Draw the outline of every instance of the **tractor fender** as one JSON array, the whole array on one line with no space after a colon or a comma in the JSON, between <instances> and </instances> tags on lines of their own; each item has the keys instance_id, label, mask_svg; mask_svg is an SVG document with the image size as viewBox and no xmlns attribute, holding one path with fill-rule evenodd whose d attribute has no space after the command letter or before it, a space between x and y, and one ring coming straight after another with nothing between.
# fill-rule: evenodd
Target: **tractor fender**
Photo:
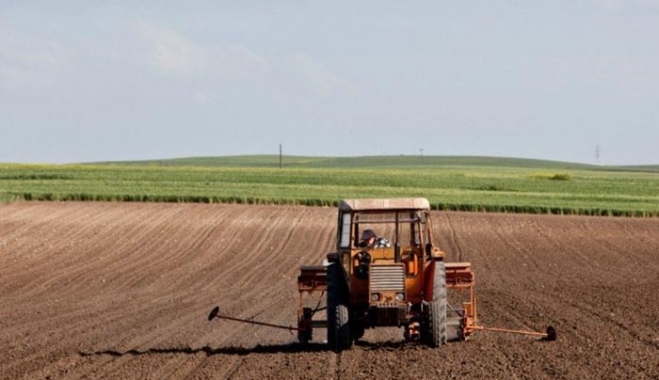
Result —
<instances>
[{"instance_id":1,"label":"tractor fender","mask_svg":"<svg viewBox=\"0 0 659 380\"><path fill-rule=\"evenodd\" d=\"M329 263L338 262L340 257L338 252L332 252L327 254L326 258Z\"/></svg>"}]
</instances>

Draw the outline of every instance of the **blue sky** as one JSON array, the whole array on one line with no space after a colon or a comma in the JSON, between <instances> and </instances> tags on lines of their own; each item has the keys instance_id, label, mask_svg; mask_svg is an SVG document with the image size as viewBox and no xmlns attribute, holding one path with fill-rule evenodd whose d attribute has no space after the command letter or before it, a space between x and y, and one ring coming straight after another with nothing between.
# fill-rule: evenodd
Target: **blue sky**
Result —
<instances>
[{"instance_id":1,"label":"blue sky","mask_svg":"<svg viewBox=\"0 0 659 380\"><path fill-rule=\"evenodd\" d=\"M285 154L334 156L395 155L464 155L509 156L593 163L598 145L602 164L659 164L659 0L601 0L476 2L461 4L457 2L228 1L0 1L0 162L36 162L57 163L249 154L276 154L281 143Z\"/></svg>"}]
</instances>

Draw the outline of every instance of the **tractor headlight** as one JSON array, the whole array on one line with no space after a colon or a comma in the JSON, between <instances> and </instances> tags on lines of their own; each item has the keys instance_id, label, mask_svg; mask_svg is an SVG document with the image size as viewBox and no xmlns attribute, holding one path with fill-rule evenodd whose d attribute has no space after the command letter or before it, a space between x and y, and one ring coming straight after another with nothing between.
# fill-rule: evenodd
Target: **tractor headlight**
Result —
<instances>
[{"instance_id":1,"label":"tractor headlight","mask_svg":"<svg viewBox=\"0 0 659 380\"><path fill-rule=\"evenodd\" d=\"M378 293L372 293L371 296L371 300L374 301L379 301L380 299L380 294Z\"/></svg>"},{"instance_id":2,"label":"tractor headlight","mask_svg":"<svg viewBox=\"0 0 659 380\"><path fill-rule=\"evenodd\" d=\"M405 297L404 293L400 292L399 292L395 294L395 300L398 301L404 301Z\"/></svg>"}]
</instances>

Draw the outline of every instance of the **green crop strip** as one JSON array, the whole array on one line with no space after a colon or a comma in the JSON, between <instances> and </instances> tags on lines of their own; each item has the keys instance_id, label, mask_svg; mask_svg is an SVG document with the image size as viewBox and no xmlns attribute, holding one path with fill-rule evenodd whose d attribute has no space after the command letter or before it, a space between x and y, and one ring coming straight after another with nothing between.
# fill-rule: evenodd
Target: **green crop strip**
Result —
<instances>
[{"instance_id":1,"label":"green crop strip","mask_svg":"<svg viewBox=\"0 0 659 380\"><path fill-rule=\"evenodd\" d=\"M507 162L498 162L502 166L484 165L481 158L476 164L415 165L404 160L395 165L380 158L362 161L360 165L345 165L345 161L334 161L341 165L324 167L330 160L297 159L297 164L279 168L266 159L250 157L253 166L239 164L238 158L232 158L233 165L208 166L128 165L0 165L0 201L33 200L78 201L168 202L275 204L334 206L343 198L390 197L427 197L435 209L467 211L649 217L659 217L659 174L651 168L634 171L618 169L606 171L596 168L576 166L572 168L557 164L543 167L535 161L519 166L506 166Z\"/></svg>"}]
</instances>

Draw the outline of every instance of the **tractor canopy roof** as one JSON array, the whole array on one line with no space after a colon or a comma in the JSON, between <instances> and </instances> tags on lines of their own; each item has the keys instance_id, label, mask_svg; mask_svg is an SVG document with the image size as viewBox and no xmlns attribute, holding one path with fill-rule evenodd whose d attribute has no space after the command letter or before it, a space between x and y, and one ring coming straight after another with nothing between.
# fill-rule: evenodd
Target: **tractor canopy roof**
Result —
<instances>
[{"instance_id":1,"label":"tractor canopy roof","mask_svg":"<svg viewBox=\"0 0 659 380\"><path fill-rule=\"evenodd\" d=\"M407 210L429 210L430 208L429 201L425 198L387 198L383 199L352 199L340 201L339 210L347 212L364 211L384 211Z\"/></svg>"}]
</instances>

